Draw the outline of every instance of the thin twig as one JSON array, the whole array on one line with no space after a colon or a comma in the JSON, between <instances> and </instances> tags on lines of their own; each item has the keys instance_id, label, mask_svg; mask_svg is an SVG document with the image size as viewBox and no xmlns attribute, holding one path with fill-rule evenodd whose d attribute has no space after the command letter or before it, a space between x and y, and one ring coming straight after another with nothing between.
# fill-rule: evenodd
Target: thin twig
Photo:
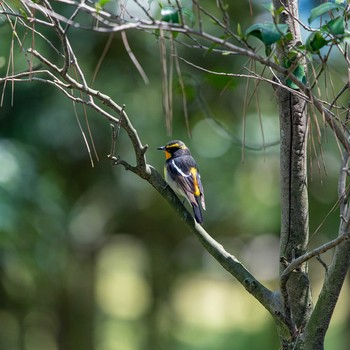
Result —
<instances>
[{"instance_id":1,"label":"thin twig","mask_svg":"<svg viewBox=\"0 0 350 350\"><path fill-rule=\"evenodd\" d=\"M338 93L335 97L331 103L329 107L329 110L331 110L334 106L336 102L341 96L343 93L349 89L349 83L346 83Z\"/></svg>"},{"instance_id":2,"label":"thin twig","mask_svg":"<svg viewBox=\"0 0 350 350\"><path fill-rule=\"evenodd\" d=\"M114 33L110 33L106 44L104 47L103 51L99 58L98 62L93 73L92 81L91 85L94 85L95 80L105 58L112 43L112 39L114 38Z\"/></svg>"},{"instance_id":3,"label":"thin twig","mask_svg":"<svg viewBox=\"0 0 350 350\"><path fill-rule=\"evenodd\" d=\"M146 85L149 85L149 80L144 70L131 49L128 41L126 32L122 30L121 34L122 40L125 48L132 62L140 74L143 80Z\"/></svg>"},{"instance_id":4,"label":"thin twig","mask_svg":"<svg viewBox=\"0 0 350 350\"><path fill-rule=\"evenodd\" d=\"M73 106L74 112L78 125L80 131L83 137L85 144L86 148L87 148L91 164L92 168L94 167L94 163L90 148L89 143L86 137L84 130L82 126L77 112L76 107L75 101L73 101ZM73 91L72 94L73 96Z\"/></svg>"},{"instance_id":5,"label":"thin twig","mask_svg":"<svg viewBox=\"0 0 350 350\"><path fill-rule=\"evenodd\" d=\"M187 100L186 96L185 85L180 66L179 61L179 59L176 45L174 45L175 55L174 57L176 70L178 78L180 89L181 87L182 100L184 115L186 126L186 127L189 137L191 137L191 131L189 123L189 118L187 104Z\"/></svg>"},{"instance_id":6,"label":"thin twig","mask_svg":"<svg viewBox=\"0 0 350 350\"><path fill-rule=\"evenodd\" d=\"M111 150L109 156L108 154L108 158L114 159L116 154L116 146L117 140L119 136L121 124L121 122L123 118L125 107L125 105L123 105L121 110L119 114L119 120L117 124L110 124L111 126L112 133L111 146Z\"/></svg>"},{"instance_id":7,"label":"thin twig","mask_svg":"<svg viewBox=\"0 0 350 350\"><path fill-rule=\"evenodd\" d=\"M168 134L171 135L172 116L171 115L170 95L173 91L169 91L169 81L167 63L166 45L164 37L164 32L161 28L160 33L159 42L160 52L160 56L162 80L162 87L163 99L162 97L164 114L165 114L166 126Z\"/></svg>"}]
</instances>

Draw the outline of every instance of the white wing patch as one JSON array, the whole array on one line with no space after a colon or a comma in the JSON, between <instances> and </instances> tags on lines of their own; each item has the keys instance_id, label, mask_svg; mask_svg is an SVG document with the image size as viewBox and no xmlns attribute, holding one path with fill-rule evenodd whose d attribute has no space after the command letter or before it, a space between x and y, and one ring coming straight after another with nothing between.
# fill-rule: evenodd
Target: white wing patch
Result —
<instances>
[{"instance_id":1,"label":"white wing patch","mask_svg":"<svg viewBox=\"0 0 350 350\"><path fill-rule=\"evenodd\" d=\"M172 161L171 159L171 162L172 164L179 174L181 174L181 176L187 177L191 176L191 173L187 174L182 171L176 164L173 159Z\"/></svg>"}]
</instances>

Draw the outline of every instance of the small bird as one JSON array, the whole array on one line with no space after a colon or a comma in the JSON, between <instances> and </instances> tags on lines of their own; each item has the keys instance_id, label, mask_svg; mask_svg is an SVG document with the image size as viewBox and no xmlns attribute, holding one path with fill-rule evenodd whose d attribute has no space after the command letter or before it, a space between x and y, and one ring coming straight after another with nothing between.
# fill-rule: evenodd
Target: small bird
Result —
<instances>
[{"instance_id":1,"label":"small bird","mask_svg":"<svg viewBox=\"0 0 350 350\"><path fill-rule=\"evenodd\" d=\"M203 224L203 218L200 206L205 210L205 201L203 188L199 172L197 165L188 148L181 140L174 140L167 143L165 146L156 148L165 152L166 158L164 169L165 180L175 193L186 198L193 208L195 219L199 224Z\"/></svg>"}]
</instances>

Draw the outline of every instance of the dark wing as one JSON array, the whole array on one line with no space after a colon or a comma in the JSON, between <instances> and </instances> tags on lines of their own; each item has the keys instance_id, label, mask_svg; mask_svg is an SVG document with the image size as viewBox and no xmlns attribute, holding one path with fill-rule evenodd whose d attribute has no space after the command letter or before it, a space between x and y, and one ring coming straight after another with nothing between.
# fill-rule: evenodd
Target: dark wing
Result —
<instances>
[{"instance_id":1,"label":"dark wing","mask_svg":"<svg viewBox=\"0 0 350 350\"><path fill-rule=\"evenodd\" d=\"M204 197L204 193L198 169L195 161L192 156L181 156L181 157L169 159L167 162L168 173L172 179L174 181L178 184L186 195L192 205L198 206L199 200L200 199L203 209L205 209Z\"/></svg>"}]
</instances>

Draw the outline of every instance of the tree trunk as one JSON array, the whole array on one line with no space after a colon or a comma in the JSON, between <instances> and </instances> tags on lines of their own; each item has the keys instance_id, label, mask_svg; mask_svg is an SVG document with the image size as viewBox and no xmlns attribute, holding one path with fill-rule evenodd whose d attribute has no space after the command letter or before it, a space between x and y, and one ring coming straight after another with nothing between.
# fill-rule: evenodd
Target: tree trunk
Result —
<instances>
[{"instance_id":1,"label":"tree trunk","mask_svg":"<svg viewBox=\"0 0 350 350\"><path fill-rule=\"evenodd\" d=\"M280 270L281 274L288 263L305 252L309 234L308 213L307 170L307 140L308 126L307 107L305 101L284 89L278 88L276 92L280 118L280 153L281 223L280 256L283 263ZM283 348L290 348L293 336L302 329L309 319L312 309L312 304L307 267L305 263L296 271L292 273L287 283L284 299L285 318L289 319L291 334L290 339L282 339ZM283 5L287 11L283 11L280 17L280 23L287 23L294 39L289 43L289 47L279 48L278 55L281 62L287 57L288 49L301 41L299 25L291 15L298 19L297 0L285 1L275 0L274 5L276 9Z\"/></svg>"}]
</instances>

